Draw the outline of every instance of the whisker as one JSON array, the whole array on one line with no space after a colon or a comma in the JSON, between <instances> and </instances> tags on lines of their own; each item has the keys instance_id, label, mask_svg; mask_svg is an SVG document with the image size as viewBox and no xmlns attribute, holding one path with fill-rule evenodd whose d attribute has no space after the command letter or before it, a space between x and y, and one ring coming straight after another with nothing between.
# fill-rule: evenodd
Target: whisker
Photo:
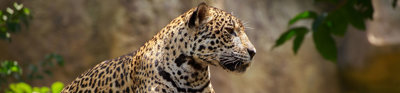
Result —
<instances>
[{"instance_id":1,"label":"whisker","mask_svg":"<svg viewBox=\"0 0 400 93\"><path fill-rule=\"evenodd\" d=\"M247 27L249 26L245 27L245 29L250 29L251 30L255 28L251 27Z\"/></svg>"},{"instance_id":2,"label":"whisker","mask_svg":"<svg viewBox=\"0 0 400 93\"><path fill-rule=\"evenodd\" d=\"M237 69L237 67L240 63L241 62L237 62L235 65L235 69Z\"/></svg>"},{"instance_id":3,"label":"whisker","mask_svg":"<svg viewBox=\"0 0 400 93\"><path fill-rule=\"evenodd\" d=\"M243 21L243 25L246 25L244 26L248 25L249 22L245 21Z\"/></svg>"}]
</instances>

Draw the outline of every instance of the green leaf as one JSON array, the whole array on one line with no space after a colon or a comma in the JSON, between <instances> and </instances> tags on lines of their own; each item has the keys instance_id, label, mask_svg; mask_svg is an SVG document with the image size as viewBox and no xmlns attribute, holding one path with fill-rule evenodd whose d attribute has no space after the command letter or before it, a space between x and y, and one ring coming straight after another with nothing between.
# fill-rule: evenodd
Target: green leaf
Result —
<instances>
[{"instance_id":1,"label":"green leaf","mask_svg":"<svg viewBox=\"0 0 400 93\"><path fill-rule=\"evenodd\" d=\"M373 11L372 1L370 0L349 0L347 4L346 3L345 8L349 8L353 8L353 10L358 11L356 12L360 14L357 16L360 16L362 20L363 19L368 19L366 18L372 19L373 13L374 9ZM351 9L347 9L349 10Z\"/></svg>"},{"instance_id":2,"label":"green leaf","mask_svg":"<svg viewBox=\"0 0 400 93\"><path fill-rule=\"evenodd\" d=\"M3 15L3 13L0 9L0 17L4 16ZM4 21L2 20L4 19L0 18L0 24Z\"/></svg>"},{"instance_id":3,"label":"green leaf","mask_svg":"<svg viewBox=\"0 0 400 93\"><path fill-rule=\"evenodd\" d=\"M9 33L5 31L3 31L3 28L5 29L6 27L0 27L0 31L1 29L0 34L0 38L3 39L8 39L9 35Z\"/></svg>"},{"instance_id":4,"label":"green leaf","mask_svg":"<svg viewBox=\"0 0 400 93\"><path fill-rule=\"evenodd\" d=\"M33 87L33 88L32 92L35 93L43 93L41 92L40 92L40 88L36 87Z\"/></svg>"},{"instance_id":5,"label":"green leaf","mask_svg":"<svg viewBox=\"0 0 400 93\"><path fill-rule=\"evenodd\" d=\"M44 69L44 73L46 73L48 75L53 75L53 74L50 70L46 69L45 71Z\"/></svg>"},{"instance_id":6,"label":"green leaf","mask_svg":"<svg viewBox=\"0 0 400 93\"><path fill-rule=\"evenodd\" d=\"M288 24L289 24L289 26L293 24L299 20L304 19L314 18L318 15L314 12L312 11L305 11L301 13L300 13L290 20Z\"/></svg>"},{"instance_id":7,"label":"green leaf","mask_svg":"<svg viewBox=\"0 0 400 93\"><path fill-rule=\"evenodd\" d=\"M18 62L14 61L10 61L6 60L5 62L4 60L1 64L0 68L0 72L6 75L11 75L13 73L17 73L15 74L20 75L22 74L22 70L20 66L19 67Z\"/></svg>"},{"instance_id":8,"label":"green leaf","mask_svg":"<svg viewBox=\"0 0 400 93\"><path fill-rule=\"evenodd\" d=\"M336 45L334 40L331 36L327 28L328 27L322 26L317 28L319 29L313 33L313 39L318 52L324 57L322 58L324 58L333 62L336 62L337 58L337 52Z\"/></svg>"},{"instance_id":9,"label":"green leaf","mask_svg":"<svg viewBox=\"0 0 400 93\"><path fill-rule=\"evenodd\" d=\"M293 42L293 50L296 55L298 51L298 50L300 47L303 41L305 36L308 31L308 29L304 27L303 28L297 29L296 32L296 37Z\"/></svg>"},{"instance_id":10,"label":"green leaf","mask_svg":"<svg viewBox=\"0 0 400 93\"><path fill-rule=\"evenodd\" d=\"M50 92L50 89L47 87L42 87L41 89L41 93L46 93Z\"/></svg>"},{"instance_id":11,"label":"green leaf","mask_svg":"<svg viewBox=\"0 0 400 93\"><path fill-rule=\"evenodd\" d=\"M55 59L56 59L56 61L59 66L63 66L64 65L64 61L63 57L57 54L53 54Z\"/></svg>"},{"instance_id":12,"label":"green leaf","mask_svg":"<svg viewBox=\"0 0 400 93\"><path fill-rule=\"evenodd\" d=\"M32 93L32 88L29 84L22 82L15 84L10 84L9 86L12 92L13 91L15 93Z\"/></svg>"},{"instance_id":13,"label":"green leaf","mask_svg":"<svg viewBox=\"0 0 400 93\"><path fill-rule=\"evenodd\" d=\"M46 87L39 87L41 88L37 87L34 87L33 89L33 93L49 93L50 92L50 88Z\"/></svg>"},{"instance_id":14,"label":"green leaf","mask_svg":"<svg viewBox=\"0 0 400 93\"><path fill-rule=\"evenodd\" d=\"M25 15L30 15L30 10L27 8L23 8L23 11Z\"/></svg>"},{"instance_id":15,"label":"green leaf","mask_svg":"<svg viewBox=\"0 0 400 93\"><path fill-rule=\"evenodd\" d=\"M27 28L29 26L29 22L30 18L29 17L31 16L27 15L22 15L24 16L20 17L20 19L25 25Z\"/></svg>"},{"instance_id":16,"label":"green leaf","mask_svg":"<svg viewBox=\"0 0 400 93\"><path fill-rule=\"evenodd\" d=\"M32 64L29 65L29 70L33 73L39 72L38 71L38 67L36 65Z\"/></svg>"},{"instance_id":17,"label":"green leaf","mask_svg":"<svg viewBox=\"0 0 400 93\"><path fill-rule=\"evenodd\" d=\"M364 18L363 18L362 14L358 11L354 9L355 8L351 6L347 6L346 8L346 12L345 10L346 13L344 13L347 18L351 25L360 30L364 31L366 29L365 24Z\"/></svg>"},{"instance_id":18,"label":"green leaf","mask_svg":"<svg viewBox=\"0 0 400 93\"><path fill-rule=\"evenodd\" d=\"M373 19L373 14L374 10L372 5L372 1L370 0L360 0L362 7L363 8L356 10L359 11L360 11L362 16L364 16L364 19L369 18L369 19Z\"/></svg>"},{"instance_id":19,"label":"green leaf","mask_svg":"<svg viewBox=\"0 0 400 93\"><path fill-rule=\"evenodd\" d=\"M54 83L51 85L51 92L54 93L60 93L64 86L65 85L61 82L58 81Z\"/></svg>"},{"instance_id":20,"label":"green leaf","mask_svg":"<svg viewBox=\"0 0 400 93\"><path fill-rule=\"evenodd\" d=\"M340 36L344 36L344 34L345 34L347 30L348 22L341 20L335 20L330 22L332 22L332 26L328 29L330 29L329 31L333 33L335 35Z\"/></svg>"},{"instance_id":21,"label":"green leaf","mask_svg":"<svg viewBox=\"0 0 400 93\"><path fill-rule=\"evenodd\" d=\"M49 93L50 91L51 90L47 87L43 87L39 88L39 91L37 92L42 93Z\"/></svg>"},{"instance_id":22,"label":"green leaf","mask_svg":"<svg viewBox=\"0 0 400 93\"><path fill-rule=\"evenodd\" d=\"M6 33L7 32L7 28L4 26L0 26L0 33Z\"/></svg>"},{"instance_id":23,"label":"green leaf","mask_svg":"<svg viewBox=\"0 0 400 93\"><path fill-rule=\"evenodd\" d=\"M329 14L328 15L325 22L326 22L325 25L327 25L329 27L329 31L335 35L340 36L344 36L345 32L346 33L348 25L348 21L347 21L346 17L343 16L343 14L342 10L338 10L338 11L333 12Z\"/></svg>"},{"instance_id":24,"label":"green leaf","mask_svg":"<svg viewBox=\"0 0 400 93\"><path fill-rule=\"evenodd\" d=\"M19 89L18 91L17 85L18 84L12 83L10 84L9 85L10 92L11 91L18 93L19 90L20 91ZM19 92L19 93L20 93L21 92Z\"/></svg>"},{"instance_id":25,"label":"green leaf","mask_svg":"<svg viewBox=\"0 0 400 93\"><path fill-rule=\"evenodd\" d=\"M323 13L319 15L314 19L314 21L312 23L312 31L314 31L314 32L318 30L318 27L324 23L325 19L328 14L327 13Z\"/></svg>"},{"instance_id":26,"label":"green leaf","mask_svg":"<svg viewBox=\"0 0 400 93\"><path fill-rule=\"evenodd\" d=\"M285 42L293 37L296 33L294 31L290 30L288 30L288 31L281 35L278 40L277 39L273 48L281 45Z\"/></svg>"},{"instance_id":27,"label":"green leaf","mask_svg":"<svg viewBox=\"0 0 400 93\"><path fill-rule=\"evenodd\" d=\"M281 45L285 42L290 39L294 36L296 35L296 37L294 41L293 42L293 50L295 54L296 54L301 45L305 35L308 31L309 30L305 27L295 27L297 28L292 28L287 31L283 34L282 34L278 40L276 40L275 46L273 48Z\"/></svg>"},{"instance_id":28,"label":"green leaf","mask_svg":"<svg viewBox=\"0 0 400 93\"><path fill-rule=\"evenodd\" d=\"M16 32L21 30L21 25L17 23L13 22L8 22L7 24L7 28L8 28L10 32Z\"/></svg>"},{"instance_id":29,"label":"green leaf","mask_svg":"<svg viewBox=\"0 0 400 93\"><path fill-rule=\"evenodd\" d=\"M298 51L298 50L300 47L304 39L304 35L302 36L296 36L296 37L293 42L293 50L296 55Z\"/></svg>"},{"instance_id":30,"label":"green leaf","mask_svg":"<svg viewBox=\"0 0 400 93\"><path fill-rule=\"evenodd\" d=\"M14 66L9 69L13 72L19 72L19 68L20 69L18 66Z\"/></svg>"},{"instance_id":31,"label":"green leaf","mask_svg":"<svg viewBox=\"0 0 400 93\"><path fill-rule=\"evenodd\" d=\"M10 69L11 69L12 72L16 72L17 73L22 74L22 72L21 68L18 64L18 62L14 61L13 62L12 60L13 64Z\"/></svg>"},{"instance_id":32,"label":"green leaf","mask_svg":"<svg viewBox=\"0 0 400 93\"><path fill-rule=\"evenodd\" d=\"M397 0L393 0L392 5L393 8L396 8L397 4Z\"/></svg>"},{"instance_id":33,"label":"green leaf","mask_svg":"<svg viewBox=\"0 0 400 93\"><path fill-rule=\"evenodd\" d=\"M38 73L38 67L36 65L32 64L30 64L28 68L30 72L29 74L28 72L28 79L32 80L37 77L34 76Z\"/></svg>"}]
</instances>

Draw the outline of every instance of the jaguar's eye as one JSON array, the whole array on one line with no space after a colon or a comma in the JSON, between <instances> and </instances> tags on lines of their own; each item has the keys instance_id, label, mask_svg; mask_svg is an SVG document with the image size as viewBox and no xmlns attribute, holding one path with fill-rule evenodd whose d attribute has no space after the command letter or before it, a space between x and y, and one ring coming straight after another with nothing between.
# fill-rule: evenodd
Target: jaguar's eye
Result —
<instances>
[{"instance_id":1,"label":"jaguar's eye","mask_svg":"<svg viewBox=\"0 0 400 93\"><path fill-rule=\"evenodd\" d=\"M231 34L232 35L236 36L236 34L234 30L235 29L229 28L225 28L227 32Z\"/></svg>"}]
</instances>

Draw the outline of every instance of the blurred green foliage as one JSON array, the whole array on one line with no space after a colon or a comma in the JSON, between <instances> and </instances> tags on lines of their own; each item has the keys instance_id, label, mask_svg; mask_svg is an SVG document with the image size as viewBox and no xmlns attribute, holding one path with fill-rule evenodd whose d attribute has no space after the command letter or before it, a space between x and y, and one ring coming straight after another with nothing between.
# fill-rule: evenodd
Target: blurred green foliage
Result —
<instances>
[{"instance_id":1,"label":"blurred green foliage","mask_svg":"<svg viewBox=\"0 0 400 93\"><path fill-rule=\"evenodd\" d=\"M21 67L17 64L19 63L15 61L9 61L7 60L0 63L0 85L6 84L8 79L9 78L13 78L19 80L21 79L22 71Z\"/></svg>"},{"instance_id":2,"label":"blurred green foliage","mask_svg":"<svg viewBox=\"0 0 400 93\"><path fill-rule=\"evenodd\" d=\"M9 89L5 89L5 93L50 93L48 92L55 93L60 93L64 85L62 82L54 82L49 89L49 87L33 87L25 82L21 82L25 79L22 79L22 70L21 66L19 66L17 61L9 61L8 60L0 62L0 87L13 81L16 80L20 83L12 83L8 85ZM29 26L29 21L32 17L28 8L24 8L23 4L19 4L15 2L12 7L8 7L4 10L0 10L0 38L7 41L11 42L11 37L10 33L21 31L22 25ZM51 68L55 67L56 65L60 66L64 66L64 61L63 57L57 54L52 53L45 56L44 60L37 64L29 64L28 80L43 79L43 75L40 73L44 73L50 76L52 76Z\"/></svg>"},{"instance_id":3,"label":"blurred green foliage","mask_svg":"<svg viewBox=\"0 0 400 93\"><path fill-rule=\"evenodd\" d=\"M305 35L308 33L308 29L305 27L296 27L298 28L294 28L290 29L281 35L281 37L277 40L275 45L274 47L280 46L281 45L288 40L289 40L293 37L296 36L294 41L293 44L293 50L295 53L296 54L303 40Z\"/></svg>"},{"instance_id":4,"label":"blurred green foliage","mask_svg":"<svg viewBox=\"0 0 400 93\"><path fill-rule=\"evenodd\" d=\"M52 71L50 70L56 66L62 66L64 65L64 61L63 57L57 54L52 53L47 55L46 55L43 61L42 61L38 64L29 64L28 76L27 79L31 80L38 79L43 79L44 75L40 73L44 73L50 76L52 76ZM11 61L5 60L7 61L2 61L0 64L0 85L7 83L6 79L7 80L10 78L16 79L17 81L21 81L22 77L22 70L21 66L19 66L17 61Z\"/></svg>"},{"instance_id":5,"label":"blurred green foliage","mask_svg":"<svg viewBox=\"0 0 400 93\"><path fill-rule=\"evenodd\" d=\"M65 85L61 82L57 81L52 84L50 88L48 87L32 87L28 84L23 82L17 83L13 83L9 85L9 89L6 90L5 93L50 93L48 92L55 93L60 93L64 86Z\"/></svg>"},{"instance_id":6,"label":"blurred green foliage","mask_svg":"<svg viewBox=\"0 0 400 93\"><path fill-rule=\"evenodd\" d=\"M53 93L59 93L62 89L64 86L64 84L60 82L56 82L51 85L51 90L47 87L31 87L29 84L22 82L18 83L12 83L9 85L9 89L5 90L6 93L49 93L50 91ZM57 54L50 54L45 57L44 61L40 62L40 67L36 66L37 65L30 64L30 67L34 67L36 69L31 69L29 70L33 72L28 73L28 78L29 80L38 79L43 79L43 75L39 74L38 68L39 68L43 69L41 71L51 76L53 72L49 69L52 67L57 66L53 64L57 64L59 66L63 66L64 62L63 57ZM21 66L18 65L18 62L14 61L2 61L0 65L0 85L3 85L8 83L9 81L6 80L17 79L17 81L22 81L21 77L22 75L22 70Z\"/></svg>"},{"instance_id":7,"label":"blurred green foliage","mask_svg":"<svg viewBox=\"0 0 400 93\"><path fill-rule=\"evenodd\" d=\"M39 72L43 72L48 75L52 76L53 74L51 70L53 68L58 65L58 66L62 66L64 65L64 61L63 57L57 54L52 53L47 55L46 55L43 61L42 61L38 64L29 64L29 66L28 68L30 72L28 74L28 79L32 80L35 79L43 79L43 75Z\"/></svg>"},{"instance_id":8,"label":"blurred green foliage","mask_svg":"<svg viewBox=\"0 0 400 93\"><path fill-rule=\"evenodd\" d=\"M366 30L365 21L367 19L372 19L373 12L374 12L371 0L315 0L315 2L320 3L325 3L330 4L335 6L335 8L331 10L319 13L312 11L308 11L302 12L297 15L288 22L288 26L291 28L280 36L278 40L276 40L274 47L280 46L285 42L295 36L296 36L293 42L293 50L296 54L303 41L304 37L308 32L312 32L312 37L316 48L319 53L323 58L336 63L337 57L337 48L333 36L344 36L347 30L349 24L354 27L362 31ZM313 21L311 25L311 31L305 27L290 27L295 23L299 21L299 20L312 19ZM396 0L394 0L395 4Z\"/></svg>"},{"instance_id":9,"label":"blurred green foliage","mask_svg":"<svg viewBox=\"0 0 400 93\"><path fill-rule=\"evenodd\" d=\"M13 5L13 7L8 7L4 10L0 10L0 39L3 39L8 41L11 42L11 34L9 33L14 33L20 31L22 27L22 26L24 23L26 27L27 26L29 25L29 20L33 18L32 17L28 8L24 8L23 4L19 4L15 2Z\"/></svg>"}]
</instances>

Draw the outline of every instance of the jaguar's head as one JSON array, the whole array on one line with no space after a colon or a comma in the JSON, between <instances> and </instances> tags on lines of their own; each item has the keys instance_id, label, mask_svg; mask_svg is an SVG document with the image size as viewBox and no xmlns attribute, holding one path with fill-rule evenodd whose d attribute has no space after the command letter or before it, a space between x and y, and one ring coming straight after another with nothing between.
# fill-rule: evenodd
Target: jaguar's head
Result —
<instances>
[{"instance_id":1,"label":"jaguar's head","mask_svg":"<svg viewBox=\"0 0 400 93\"><path fill-rule=\"evenodd\" d=\"M256 49L255 48L248 38L245 32L245 29L241 21L232 15L214 7L209 6L204 3L200 3L198 7L194 9L190 16L188 20L188 26L191 30L192 40L193 45L191 48L191 54L195 59L197 61L208 64L217 66L229 71L236 72L244 72L248 68L251 63L251 61L256 53Z\"/></svg>"}]
</instances>

